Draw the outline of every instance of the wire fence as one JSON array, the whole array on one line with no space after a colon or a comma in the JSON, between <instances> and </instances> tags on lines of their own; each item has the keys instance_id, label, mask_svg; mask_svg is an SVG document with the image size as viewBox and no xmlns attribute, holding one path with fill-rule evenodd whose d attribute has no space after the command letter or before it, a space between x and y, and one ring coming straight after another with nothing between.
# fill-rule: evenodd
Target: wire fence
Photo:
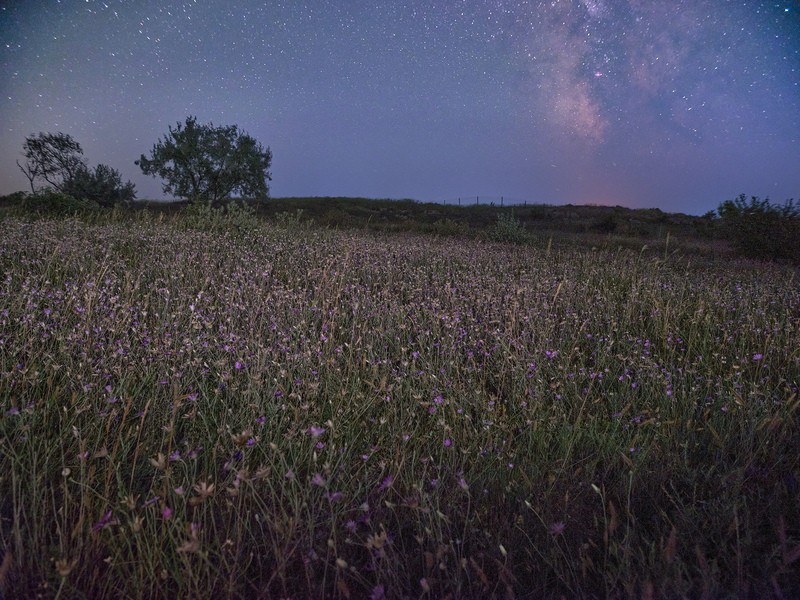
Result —
<instances>
[{"instance_id":1,"label":"wire fence","mask_svg":"<svg viewBox=\"0 0 800 600\"><path fill-rule=\"evenodd\" d=\"M466 206L476 205L497 206L503 207L506 206L525 206L531 204L541 204L541 202L535 202L529 199L525 198L505 196L493 196L474 195L470 196L462 196L431 201L438 204Z\"/></svg>"}]
</instances>

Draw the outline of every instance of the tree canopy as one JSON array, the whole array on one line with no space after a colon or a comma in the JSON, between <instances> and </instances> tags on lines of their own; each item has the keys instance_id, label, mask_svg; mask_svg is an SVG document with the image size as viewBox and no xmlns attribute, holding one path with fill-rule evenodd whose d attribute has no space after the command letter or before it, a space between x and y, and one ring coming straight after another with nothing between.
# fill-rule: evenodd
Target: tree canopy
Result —
<instances>
[{"instance_id":1,"label":"tree canopy","mask_svg":"<svg viewBox=\"0 0 800 600\"><path fill-rule=\"evenodd\" d=\"M107 165L98 164L93 171L87 165L80 144L67 134L56 132L28 136L23 146L24 165L17 161L18 166L29 180L32 194L50 189L82 200L90 200L102 206L111 206L119 202L129 202L135 198L135 185L129 181L123 185L119 172ZM36 183L41 184L37 190Z\"/></svg>"},{"instance_id":2,"label":"tree canopy","mask_svg":"<svg viewBox=\"0 0 800 600\"><path fill-rule=\"evenodd\" d=\"M215 127L212 123L198 125L196 117L188 116L184 124L178 122L175 128L170 125L168 134L154 145L149 158L143 154L136 163L145 174L163 179L163 191L168 194L193 201L204 201L215 204L234 195L267 198L269 192L268 181L272 179L269 172L272 156L269 146L265 149L252 137L239 129L237 125Z\"/></svg>"},{"instance_id":3,"label":"tree canopy","mask_svg":"<svg viewBox=\"0 0 800 600\"><path fill-rule=\"evenodd\" d=\"M83 151L79 143L73 139L69 134L59 133L41 133L27 137L23 146L24 166L17 161L18 166L29 180L32 194L37 191L35 186L36 180L42 180L50 187L58 191L65 191L65 189L81 170L87 168L83 155Z\"/></svg>"}]
</instances>

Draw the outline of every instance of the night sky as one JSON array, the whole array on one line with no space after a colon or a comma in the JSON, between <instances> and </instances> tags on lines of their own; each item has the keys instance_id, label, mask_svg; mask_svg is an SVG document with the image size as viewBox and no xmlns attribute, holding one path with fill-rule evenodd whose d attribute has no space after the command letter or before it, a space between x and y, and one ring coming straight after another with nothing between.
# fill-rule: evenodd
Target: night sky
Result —
<instances>
[{"instance_id":1,"label":"night sky","mask_svg":"<svg viewBox=\"0 0 800 600\"><path fill-rule=\"evenodd\" d=\"M701 214L742 193L783 201L800 197L800 1L740 0L464 0L263 0L104 0L0 1L0 195L29 187L16 165L26 136L40 132L66 132L81 143L90 166L105 162L136 184L139 198L163 198L160 181L143 175L133 162L179 121L195 114L201 123L236 124L274 152L272 196L358 196L436 201L488 201L625 205Z\"/></svg>"}]
</instances>

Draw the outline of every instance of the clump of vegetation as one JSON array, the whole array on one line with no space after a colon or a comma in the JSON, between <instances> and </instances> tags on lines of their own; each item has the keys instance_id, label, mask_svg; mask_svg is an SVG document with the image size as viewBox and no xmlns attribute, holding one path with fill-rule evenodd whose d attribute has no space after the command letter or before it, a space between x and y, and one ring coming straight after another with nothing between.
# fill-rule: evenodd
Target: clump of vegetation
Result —
<instances>
[{"instance_id":1,"label":"clump of vegetation","mask_svg":"<svg viewBox=\"0 0 800 600\"><path fill-rule=\"evenodd\" d=\"M293 212L287 211L278 212L275 216L275 223L278 228L291 231L306 230L312 228L314 223L313 219L308 219L304 218L304 213L303 209L298 209Z\"/></svg>"},{"instance_id":2,"label":"clump of vegetation","mask_svg":"<svg viewBox=\"0 0 800 600\"><path fill-rule=\"evenodd\" d=\"M163 192L184 199L192 203L209 203L216 207L235 194L263 199L268 197L272 154L269 148L264 149L254 138L239 129L236 125L216 127L212 124L198 124L196 117L188 116L184 124L178 123L175 128L169 127L169 133L154 145L149 158L143 155L136 162L144 174L163 179Z\"/></svg>"},{"instance_id":3,"label":"clump of vegetation","mask_svg":"<svg viewBox=\"0 0 800 600\"><path fill-rule=\"evenodd\" d=\"M25 222L8 217L0 223L0 538L3 555L0 594L16 597L278 598L703 597L794 598L800 589L800 436L798 424L800 373L800 290L791 267L730 261L717 266L642 252L555 244L549 251L464 240L454 253L452 241L411 234L378 236L364 231L308 231L295 236L267 222L245 235L183 229L180 219L102 224L57 220Z\"/></svg>"},{"instance_id":4,"label":"clump of vegetation","mask_svg":"<svg viewBox=\"0 0 800 600\"><path fill-rule=\"evenodd\" d=\"M255 214L253 207L242 201L230 201L222 205L215 206L209 201L191 203L184 206L179 223L185 228L212 232L221 232L225 231L237 233L252 231L259 225L259 221Z\"/></svg>"},{"instance_id":5,"label":"clump of vegetation","mask_svg":"<svg viewBox=\"0 0 800 600\"><path fill-rule=\"evenodd\" d=\"M489 239L493 241L516 244L521 244L529 241L529 236L523 223L514 216L513 212L503 212L498 213L495 225L489 230L488 235Z\"/></svg>"},{"instance_id":6,"label":"clump of vegetation","mask_svg":"<svg viewBox=\"0 0 800 600\"><path fill-rule=\"evenodd\" d=\"M34 215L42 217L84 217L99 213L101 206L96 202L84 197L77 197L70 194L49 189L46 189L36 193L26 195L21 203L17 205L18 211L23 214Z\"/></svg>"},{"instance_id":7,"label":"clump of vegetation","mask_svg":"<svg viewBox=\"0 0 800 600\"><path fill-rule=\"evenodd\" d=\"M748 202L746 195L742 194L735 199L724 202L717 208L723 227L723 233L744 256L764 260L785 260L800 263L800 205L796 205L793 200L786 201L783 205L773 204L767 199L752 196Z\"/></svg>"},{"instance_id":8,"label":"clump of vegetation","mask_svg":"<svg viewBox=\"0 0 800 600\"><path fill-rule=\"evenodd\" d=\"M23 148L25 160L24 165L17 161L17 165L29 180L32 197L37 198L37 192L52 191L101 206L109 207L132 202L135 197L135 186L130 182L123 184L118 171L104 164L99 164L92 171L85 162L80 144L68 135L60 132L53 134L49 132L27 137ZM45 194L39 198L44 202L54 203L54 198Z\"/></svg>"}]
</instances>

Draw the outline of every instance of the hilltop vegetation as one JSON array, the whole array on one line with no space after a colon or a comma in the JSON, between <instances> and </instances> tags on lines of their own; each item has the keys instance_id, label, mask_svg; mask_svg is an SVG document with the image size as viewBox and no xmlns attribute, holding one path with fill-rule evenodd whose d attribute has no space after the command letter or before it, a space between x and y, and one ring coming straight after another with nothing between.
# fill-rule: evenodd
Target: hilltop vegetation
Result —
<instances>
[{"instance_id":1,"label":"hilltop vegetation","mask_svg":"<svg viewBox=\"0 0 800 600\"><path fill-rule=\"evenodd\" d=\"M195 228L218 228L232 217L239 228L266 222L310 228L367 230L388 233L412 232L441 236L523 243L547 240L591 246L612 246L659 252L679 249L683 253L725 258L737 255L756 259L800 263L800 215L791 200L780 206L753 196L748 204L743 197L720 204L719 211L700 216L664 212L658 209L633 209L617 206L563 206L536 204L505 206L486 204L460 206L402 200L326 197L296 198L274 198L267 200L232 200L210 207L207 203L167 202L141 200L106 211L94 203L56 192L46 192L32 195L20 192L0 198L0 215L37 216L75 215L97 222L112 220L148 218L195 224Z\"/></svg>"}]
</instances>

